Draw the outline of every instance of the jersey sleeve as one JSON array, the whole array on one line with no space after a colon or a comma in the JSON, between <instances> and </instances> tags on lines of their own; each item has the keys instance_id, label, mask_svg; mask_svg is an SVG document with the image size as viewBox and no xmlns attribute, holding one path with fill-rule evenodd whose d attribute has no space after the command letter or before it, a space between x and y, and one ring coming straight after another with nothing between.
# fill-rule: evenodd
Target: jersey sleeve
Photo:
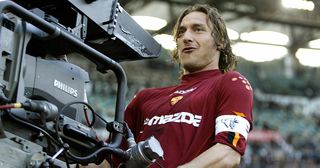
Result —
<instances>
[{"instance_id":1,"label":"jersey sleeve","mask_svg":"<svg viewBox=\"0 0 320 168\"><path fill-rule=\"evenodd\" d=\"M238 72L233 71L225 74L222 80L218 95L219 99L218 106L218 114L215 119L215 134L214 143L219 143L227 145L231 147L242 155L244 154L246 146L246 142L249 132L252 128L252 121L253 99L253 91L251 86L248 80Z\"/></svg>"},{"instance_id":2,"label":"jersey sleeve","mask_svg":"<svg viewBox=\"0 0 320 168\"><path fill-rule=\"evenodd\" d=\"M128 125L135 137L137 136L141 128L140 128L143 123L141 115L141 110L139 110L140 106L140 100L142 96L143 98L143 91L141 91L133 97L133 98L126 108L125 113L125 121Z\"/></svg>"}]
</instances>

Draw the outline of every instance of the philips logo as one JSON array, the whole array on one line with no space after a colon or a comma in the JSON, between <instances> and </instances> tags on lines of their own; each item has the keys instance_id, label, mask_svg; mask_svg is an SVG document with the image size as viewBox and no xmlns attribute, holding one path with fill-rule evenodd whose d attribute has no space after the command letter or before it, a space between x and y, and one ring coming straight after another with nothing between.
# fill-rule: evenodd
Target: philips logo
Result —
<instances>
[{"instance_id":1,"label":"philips logo","mask_svg":"<svg viewBox=\"0 0 320 168\"><path fill-rule=\"evenodd\" d=\"M54 87L55 87L75 97L77 97L77 95L78 97L77 90L57 80L54 80Z\"/></svg>"}]
</instances>

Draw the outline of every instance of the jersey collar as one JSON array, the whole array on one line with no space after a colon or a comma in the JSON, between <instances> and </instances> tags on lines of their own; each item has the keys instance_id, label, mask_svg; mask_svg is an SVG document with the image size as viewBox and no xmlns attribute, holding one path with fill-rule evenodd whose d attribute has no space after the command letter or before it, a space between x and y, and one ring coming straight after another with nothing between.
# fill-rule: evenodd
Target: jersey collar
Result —
<instances>
[{"instance_id":1,"label":"jersey collar","mask_svg":"<svg viewBox=\"0 0 320 168\"><path fill-rule=\"evenodd\" d=\"M181 81L181 83L186 83L198 81L204 80L210 78L211 78L220 74L222 74L220 70L218 69L214 69L216 70L211 70L198 72L194 73L187 74L182 76Z\"/></svg>"}]
</instances>

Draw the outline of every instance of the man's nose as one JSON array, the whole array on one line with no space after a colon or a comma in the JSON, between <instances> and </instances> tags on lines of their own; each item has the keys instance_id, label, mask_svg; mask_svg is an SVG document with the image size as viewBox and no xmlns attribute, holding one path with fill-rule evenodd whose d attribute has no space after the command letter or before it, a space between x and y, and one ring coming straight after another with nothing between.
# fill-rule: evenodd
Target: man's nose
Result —
<instances>
[{"instance_id":1,"label":"man's nose","mask_svg":"<svg viewBox=\"0 0 320 168\"><path fill-rule=\"evenodd\" d=\"M184 33L182 38L184 43L187 43L193 41L193 39L192 32L190 30L186 30Z\"/></svg>"}]
</instances>

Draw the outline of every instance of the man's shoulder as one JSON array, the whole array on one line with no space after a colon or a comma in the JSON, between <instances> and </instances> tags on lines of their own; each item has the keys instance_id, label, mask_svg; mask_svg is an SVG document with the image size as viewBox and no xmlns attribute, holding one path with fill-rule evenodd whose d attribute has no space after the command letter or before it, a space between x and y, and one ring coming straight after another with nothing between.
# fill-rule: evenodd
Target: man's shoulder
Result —
<instances>
[{"instance_id":1,"label":"man's shoulder","mask_svg":"<svg viewBox=\"0 0 320 168\"><path fill-rule=\"evenodd\" d=\"M156 94L166 92L168 91L169 93L172 89L173 90L177 87L175 86L167 86L165 87L148 88L145 88L140 91L139 90L139 95L142 95L140 96L145 95Z\"/></svg>"},{"instance_id":2,"label":"man's shoulder","mask_svg":"<svg viewBox=\"0 0 320 168\"><path fill-rule=\"evenodd\" d=\"M231 79L235 80L235 78L242 79L243 79L247 80L245 76L240 73L240 72L233 70L234 71L229 71L223 74L223 79L225 80L229 80L229 79L233 80Z\"/></svg>"},{"instance_id":3,"label":"man's shoulder","mask_svg":"<svg viewBox=\"0 0 320 168\"><path fill-rule=\"evenodd\" d=\"M229 72L224 73L224 76L243 76L240 72L233 70L231 71L227 71Z\"/></svg>"},{"instance_id":4,"label":"man's shoulder","mask_svg":"<svg viewBox=\"0 0 320 168\"><path fill-rule=\"evenodd\" d=\"M243 89L238 89L240 88L245 88L244 90L249 91L247 90L252 91L252 88L248 79L239 72L237 71L229 71L224 74L223 81L224 84L221 86L228 89L229 90L233 90L231 91L237 90L239 91Z\"/></svg>"}]
</instances>

